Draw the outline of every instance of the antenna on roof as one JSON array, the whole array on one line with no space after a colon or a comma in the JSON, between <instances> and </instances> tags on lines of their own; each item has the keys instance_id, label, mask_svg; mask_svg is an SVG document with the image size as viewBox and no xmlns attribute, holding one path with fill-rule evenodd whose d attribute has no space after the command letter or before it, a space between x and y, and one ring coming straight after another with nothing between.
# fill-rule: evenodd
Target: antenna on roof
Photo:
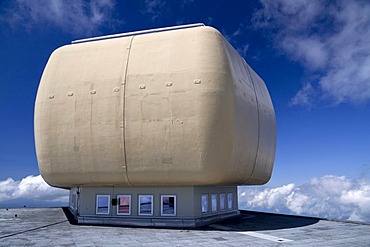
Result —
<instances>
[{"instance_id":1,"label":"antenna on roof","mask_svg":"<svg viewBox=\"0 0 370 247\"><path fill-rule=\"evenodd\" d=\"M160 28L145 30L130 32L115 34L111 35L101 36L83 39L75 40L71 42L73 44L94 41L109 39L124 37L136 35L146 34L151 33L167 31L174 30L189 28L202 26L206 25L202 23L194 23L196 24L191 24L174 26L168 27Z\"/></svg>"}]
</instances>

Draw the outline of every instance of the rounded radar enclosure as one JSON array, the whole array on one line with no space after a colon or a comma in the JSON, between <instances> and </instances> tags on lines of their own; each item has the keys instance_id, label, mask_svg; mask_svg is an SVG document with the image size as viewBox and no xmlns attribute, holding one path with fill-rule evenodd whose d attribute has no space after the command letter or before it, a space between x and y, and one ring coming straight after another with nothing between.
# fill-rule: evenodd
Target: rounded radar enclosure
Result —
<instances>
[{"instance_id":1,"label":"rounded radar enclosure","mask_svg":"<svg viewBox=\"0 0 370 247\"><path fill-rule=\"evenodd\" d=\"M36 98L34 119L36 150L40 171L46 182L53 186L67 188L79 186L154 186L221 185L264 184L270 179L275 156L276 138L276 123L274 109L267 89L263 81L215 28L204 26L188 27L154 32L133 33L112 38L94 39L63 46L52 52L43 73Z\"/></svg>"}]
</instances>

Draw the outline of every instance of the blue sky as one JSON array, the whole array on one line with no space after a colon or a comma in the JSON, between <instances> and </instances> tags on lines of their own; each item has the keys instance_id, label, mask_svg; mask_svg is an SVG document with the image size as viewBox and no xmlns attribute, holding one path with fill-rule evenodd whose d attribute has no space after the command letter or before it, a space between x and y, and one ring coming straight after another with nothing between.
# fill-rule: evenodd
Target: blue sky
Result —
<instances>
[{"instance_id":1,"label":"blue sky","mask_svg":"<svg viewBox=\"0 0 370 247\"><path fill-rule=\"evenodd\" d=\"M166 0L126 1L74 1L46 0L24 1L20 0L0 2L0 189L0 202L22 199L23 192L28 190L43 191L48 190L40 178L35 154L33 132L33 108L38 85L44 66L53 50L76 39L160 27L202 22L219 29L229 41L264 80L268 88L275 108L277 120L277 151L272 180L264 187L243 188L241 193L249 190L256 198L248 198L251 202L259 196L279 192L279 203L268 205L249 203L246 207L272 211L281 211L298 214L323 215L319 212L303 211L289 206L288 197L301 191L307 191L306 196L318 199L316 186L335 186L342 191L333 194L328 190L326 196L339 199L335 205L348 203L356 207L357 214L351 218L370 221L370 213L363 208L370 206L370 185L368 176L370 171L370 60L370 3L366 1L344 1L312 0L290 1L279 0L241 1ZM348 218L354 213L353 208L345 214L332 214L338 218ZM28 198L43 201L45 197ZM65 194L53 193L65 199ZM48 201L63 200L55 197Z\"/></svg>"}]
</instances>

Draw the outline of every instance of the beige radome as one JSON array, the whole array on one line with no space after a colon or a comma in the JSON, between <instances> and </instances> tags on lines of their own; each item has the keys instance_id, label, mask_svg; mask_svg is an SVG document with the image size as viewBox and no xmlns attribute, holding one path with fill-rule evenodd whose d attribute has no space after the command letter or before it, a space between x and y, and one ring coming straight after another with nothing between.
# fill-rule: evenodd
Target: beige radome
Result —
<instances>
[{"instance_id":1,"label":"beige radome","mask_svg":"<svg viewBox=\"0 0 370 247\"><path fill-rule=\"evenodd\" d=\"M276 138L276 121L272 103L264 82L215 28L204 26L186 28L132 35L66 45L53 52L42 75L35 106L35 136L37 156L41 173L46 182L53 186L68 188L80 186L167 186L264 184L270 179L275 156Z\"/></svg>"}]
</instances>

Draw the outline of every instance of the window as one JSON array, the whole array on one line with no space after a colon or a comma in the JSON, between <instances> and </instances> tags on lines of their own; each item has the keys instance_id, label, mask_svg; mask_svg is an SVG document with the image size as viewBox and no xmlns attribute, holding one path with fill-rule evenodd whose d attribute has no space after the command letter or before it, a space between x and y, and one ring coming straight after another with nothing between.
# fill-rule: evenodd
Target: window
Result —
<instances>
[{"instance_id":1,"label":"window","mask_svg":"<svg viewBox=\"0 0 370 247\"><path fill-rule=\"evenodd\" d=\"M139 215L152 215L153 213L153 196L151 195L139 195Z\"/></svg>"},{"instance_id":2,"label":"window","mask_svg":"<svg viewBox=\"0 0 370 247\"><path fill-rule=\"evenodd\" d=\"M174 195L162 195L161 198L161 215L164 216L175 216L176 214L176 196Z\"/></svg>"},{"instance_id":3,"label":"window","mask_svg":"<svg viewBox=\"0 0 370 247\"><path fill-rule=\"evenodd\" d=\"M208 194L202 194L201 197L201 205L202 213L208 213Z\"/></svg>"},{"instance_id":4,"label":"window","mask_svg":"<svg viewBox=\"0 0 370 247\"><path fill-rule=\"evenodd\" d=\"M96 212L96 214L109 214L110 210L110 195L97 195Z\"/></svg>"},{"instance_id":5,"label":"window","mask_svg":"<svg viewBox=\"0 0 370 247\"><path fill-rule=\"evenodd\" d=\"M117 198L117 215L130 215L131 213L131 195L118 195Z\"/></svg>"},{"instance_id":6,"label":"window","mask_svg":"<svg viewBox=\"0 0 370 247\"><path fill-rule=\"evenodd\" d=\"M212 194L211 198L212 200L212 205L211 203L212 208L212 212L217 212L217 194Z\"/></svg>"},{"instance_id":7,"label":"window","mask_svg":"<svg viewBox=\"0 0 370 247\"><path fill-rule=\"evenodd\" d=\"M222 211L226 209L226 196L223 192L223 194L220 194L220 210Z\"/></svg>"},{"instance_id":8,"label":"window","mask_svg":"<svg viewBox=\"0 0 370 247\"><path fill-rule=\"evenodd\" d=\"M228 193L228 208L229 210L233 209L233 194L232 193Z\"/></svg>"}]
</instances>

